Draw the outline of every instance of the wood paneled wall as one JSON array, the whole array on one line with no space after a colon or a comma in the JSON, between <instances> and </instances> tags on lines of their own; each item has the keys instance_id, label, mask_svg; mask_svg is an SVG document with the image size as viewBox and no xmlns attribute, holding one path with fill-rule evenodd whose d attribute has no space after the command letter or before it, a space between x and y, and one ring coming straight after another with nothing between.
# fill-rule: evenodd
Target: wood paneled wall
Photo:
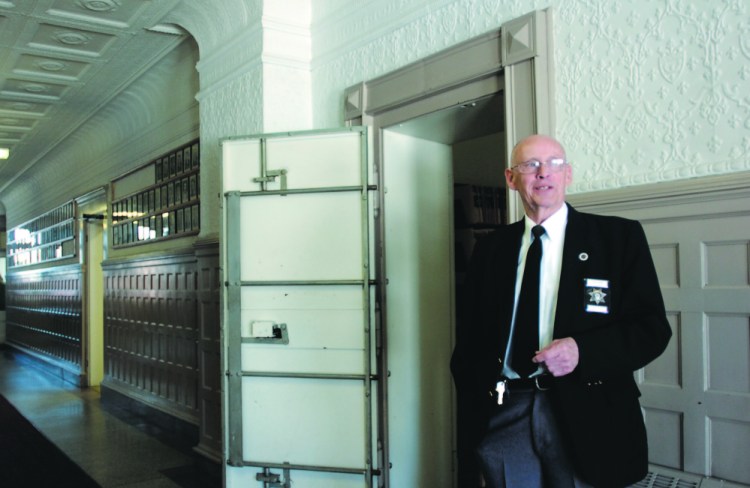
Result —
<instances>
[{"instance_id":1,"label":"wood paneled wall","mask_svg":"<svg viewBox=\"0 0 750 488\"><path fill-rule=\"evenodd\" d=\"M220 314L221 280L221 272L219 264L219 250L218 241L196 247L199 278L198 293L198 315L200 319L199 330L199 381L198 392L200 416L200 441L196 450L217 462L221 460L222 445L221 384Z\"/></svg>"},{"instance_id":2,"label":"wood paneled wall","mask_svg":"<svg viewBox=\"0 0 750 488\"><path fill-rule=\"evenodd\" d=\"M221 444L220 281L218 242L208 242L180 253L105 261L102 265L104 280L104 344L105 377L102 386L199 427L200 438L197 450L210 459L220 460ZM7 342L37 356L45 362L64 369L65 376L74 375L74 382L84 386L82 295L82 268L78 264L40 270L20 271L7 274Z\"/></svg>"},{"instance_id":3,"label":"wood paneled wall","mask_svg":"<svg viewBox=\"0 0 750 488\"><path fill-rule=\"evenodd\" d=\"M135 259L104 263L105 302L104 306L105 378L103 385L195 424L199 424L198 377L198 352L199 330L198 307L198 273L195 253L165 255L150 259Z\"/></svg>"},{"instance_id":4,"label":"wood paneled wall","mask_svg":"<svg viewBox=\"0 0 750 488\"><path fill-rule=\"evenodd\" d=\"M8 342L25 350L54 360L55 364L80 377L83 372L82 365L82 321L81 268L79 264L51 269L11 272L7 275L6 300L7 325L6 338Z\"/></svg>"},{"instance_id":5,"label":"wood paneled wall","mask_svg":"<svg viewBox=\"0 0 750 488\"><path fill-rule=\"evenodd\" d=\"M664 354L635 374L642 394L641 403L648 433L650 470L687 481L695 478L693 474L721 480L721 486L750 486L750 466L739 461L750 448L750 172L666 183L574 196L571 200L578 210L621 216L640 220L648 238L673 335Z\"/></svg>"}]
</instances>

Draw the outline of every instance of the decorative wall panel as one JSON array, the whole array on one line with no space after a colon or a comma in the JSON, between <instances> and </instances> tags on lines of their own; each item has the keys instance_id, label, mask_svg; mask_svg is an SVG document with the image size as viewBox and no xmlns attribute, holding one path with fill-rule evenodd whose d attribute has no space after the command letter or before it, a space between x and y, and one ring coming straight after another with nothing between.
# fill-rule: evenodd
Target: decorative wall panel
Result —
<instances>
[{"instance_id":1,"label":"decorative wall panel","mask_svg":"<svg viewBox=\"0 0 750 488\"><path fill-rule=\"evenodd\" d=\"M662 288L666 287L673 288L679 288L680 281L679 270L679 245L676 243L667 243L660 245L652 245L650 248L653 259L657 268L658 279Z\"/></svg>"},{"instance_id":2,"label":"decorative wall panel","mask_svg":"<svg viewBox=\"0 0 750 488\"><path fill-rule=\"evenodd\" d=\"M644 418L648 432L658 432L662 442L649 444L649 455L651 463L663 466L679 467L683 466L682 455L681 450L672 448L675 446L684 445L684 440L683 415L677 412L650 408L646 408Z\"/></svg>"},{"instance_id":3,"label":"decorative wall panel","mask_svg":"<svg viewBox=\"0 0 750 488\"><path fill-rule=\"evenodd\" d=\"M732 392L750 397L750 355L748 351L750 344L750 316L745 314L734 314L712 313L706 317L706 333L708 361L708 391L715 391Z\"/></svg>"},{"instance_id":4,"label":"decorative wall panel","mask_svg":"<svg viewBox=\"0 0 750 488\"><path fill-rule=\"evenodd\" d=\"M710 426L711 434L714 440L711 451L712 467L712 475L718 479L726 479L737 480L745 486L750 482L750 465L746 461L746 456L750 449L750 422L743 422L727 421L721 418L711 419Z\"/></svg>"},{"instance_id":5,"label":"decorative wall panel","mask_svg":"<svg viewBox=\"0 0 750 488\"><path fill-rule=\"evenodd\" d=\"M6 292L7 341L12 344L54 360L70 372L80 374L82 370L81 364L82 352L82 327L81 268L77 264L48 270L8 273Z\"/></svg>"},{"instance_id":6,"label":"decorative wall panel","mask_svg":"<svg viewBox=\"0 0 750 488\"><path fill-rule=\"evenodd\" d=\"M559 135L568 145L569 157L580 167L573 188L575 192L689 178L702 175L728 173L750 168L748 163L750 111L745 95L750 87L750 49L747 19L750 12L749 2L732 0L702 1L673 1L600 2L595 0L556 1L557 106Z\"/></svg>"},{"instance_id":7,"label":"decorative wall panel","mask_svg":"<svg viewBox=\"0 0 750 488\"><path fill-rule=\"evenodd\" d=\"M199 360L198 396L200 415L200 441L196 449L210 458L220 460L222 451L221 398L220 312L221 282L221 271L219 265L219 251L218 242L207 245L198 246L196 251L198 271L198 316L200 320L198 348Z\"/></svg>"},{"instance_id":8,"label":"decorative wall panel","mask_svg":"<svg viewBox=\"0 0 750 488\"><path fill-rule=\"evenodd\" d=\"M750 257L750 178L732 175L700 179L687 183L608 191L609 201L600 206L585 203L595 195L574 195L571 199L577 209L640 219L650 243L661 285L669 321L674 334L666 350L659 358L637 373L648 430L650 461L661 466L724 480L731 485L750 483L750 472L745 461L750 429ZM665 186L674 190L656 195Z\"/></svg>"},{"instance_id":9,"label":"decorative wall panel","mask_svg":"<svg viewBox=\"0 0 750 488\"><path fill-rule=\"evenodd\" d=\"M105 315L105 379L103 384L131 397L152 405L185 420L198 424L198 347L199 331L197 291L198 277L195 257L192 253L187 255L176 255L103 264L105 291L104 311Z\"/></svg>"},{"instance_id":10,"label":"decorative wall panel","mask_svg":"<svg viewBox=\"0 0 750 488\"><path fill-rule=\"evenodd\" d=\"M705 271L704 282L706 287L718 289L742 287L746 288L750 286L750 276L747 272L750 267L750 241L743 240L735 242L730 241L704 242L704 253Z\"/></svg>"},{"instance_id":11,"label":"decorative wall panel","mask_svg":"<svg viewBox=\"0 0 750 488\"><path fill-rule=\"evenodd\" d=\"M677 389L683 386L682 373L681 343L682 333L681 316L679 312L668 312L667 317L673 333L673 337L666 349L659 357L645 368L643 372L643 383L658 386L670 386Z\"/></svg>"}]
</instances>

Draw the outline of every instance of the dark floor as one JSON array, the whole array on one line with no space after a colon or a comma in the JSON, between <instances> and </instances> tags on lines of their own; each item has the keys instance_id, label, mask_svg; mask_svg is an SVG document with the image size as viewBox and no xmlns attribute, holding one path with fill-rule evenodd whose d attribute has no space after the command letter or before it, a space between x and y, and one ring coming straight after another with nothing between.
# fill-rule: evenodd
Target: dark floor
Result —
<instances>
[{"instance_id":1,"label":"dark floor","mask_svg":"<svg viewBox=\"0 0 750 488\"><path fill-rule=\"evenodd\" d=\"M216 488L222 485L216 469L206 468L207 463L185 446L178 446L156 430L147 428L142 418L130 418L127 412L101 404L99 392L95 389L81 389L29 364L30 360L7 349L0 349L0 393L9 401L41 432L103 487L174 488Z\"/></svg>"}]
</instances>

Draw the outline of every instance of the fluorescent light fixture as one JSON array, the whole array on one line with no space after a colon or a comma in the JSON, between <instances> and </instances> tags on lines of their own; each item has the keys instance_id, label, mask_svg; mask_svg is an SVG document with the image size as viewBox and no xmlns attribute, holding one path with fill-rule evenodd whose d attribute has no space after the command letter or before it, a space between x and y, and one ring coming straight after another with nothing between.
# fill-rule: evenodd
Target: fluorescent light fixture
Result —
<instances>
[{"instance_id":1,"label":"fluorescent light fixture","mask_svg":"<svg viewBox=\"0 0 750 488\"><path fill-rule=\"evenodd\" d=\"M7 148L0 147L0 159L7 159L9 158L10 150Z\"/></svg>"}]
</instances>

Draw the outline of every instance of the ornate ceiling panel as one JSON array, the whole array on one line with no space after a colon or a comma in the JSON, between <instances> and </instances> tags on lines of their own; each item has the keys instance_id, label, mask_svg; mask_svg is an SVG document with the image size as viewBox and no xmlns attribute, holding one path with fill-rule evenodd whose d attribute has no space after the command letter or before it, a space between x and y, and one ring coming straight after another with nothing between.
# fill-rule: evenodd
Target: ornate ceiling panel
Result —
<instances>
[{"instance_id":1,"label":"ornate ceiling panel","mask_svg":"<svg viewBox=\"0 0 750 488\"><path fill-rule=\"evenodd\" d=\"M11 148L11 158L0 162L0 192L63 141L183 40L182 32L177 27L161 25L161 19L178 4L180 0L0 0L0 146Z\"/></svg>"}]
</instances>

